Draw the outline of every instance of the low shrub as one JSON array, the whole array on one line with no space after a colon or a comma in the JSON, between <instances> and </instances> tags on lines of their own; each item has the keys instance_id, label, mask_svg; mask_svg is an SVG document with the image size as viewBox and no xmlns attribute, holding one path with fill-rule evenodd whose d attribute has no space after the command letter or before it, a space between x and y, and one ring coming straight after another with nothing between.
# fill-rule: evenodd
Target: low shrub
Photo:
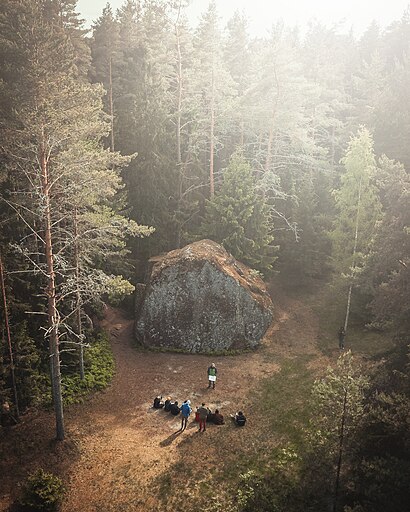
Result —
<instances>
[{"instance_id":1,"label":"low shrub","mask_svg":"<svg viewBox=\"0 0 410 512\"><path fill-rule=\"evenodd\" d=\"M20 504L25 511L42 511L51 512L58 511L65 493L65 489L62 480L58 477L50 473L46 473L43 469L36 470L36 472L29 476L23 490L23 495Z\"/></svg>"},{"instance_id":2,"label":"low shrub","mask_svg":"<svg viewBox=\"0 0 410 512\"><path fill-rule=\"evenodd\" d=\"M62 379L63 395L63 399L65 404L79 403L83 397L91 391L96 391L104 389L111 383L114 373L114 360L107 334L103 332L98 334L96 338L89 347L85 349L85 377L83 381L78 374L63 375Z\"/></svg>"}]
</instances>

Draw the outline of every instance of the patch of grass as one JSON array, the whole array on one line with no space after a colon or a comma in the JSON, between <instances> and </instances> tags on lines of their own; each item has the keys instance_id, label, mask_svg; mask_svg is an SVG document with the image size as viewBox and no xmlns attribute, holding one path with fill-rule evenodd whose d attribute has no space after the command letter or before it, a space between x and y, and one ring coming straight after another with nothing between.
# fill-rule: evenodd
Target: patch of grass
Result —
<instances>
[{"instance_id":1,"label":"patch of grass","mask_svg":"<svg viewBox=\"0 0 410 512\"><path fill-rule=\"evenodd\" d=\"M164 473L159 477L157 481L158 489L158 495L163 503L167 501L170 494L172 490L172 477L170 473L171 472L167 472L165 473Z\"/></svg>"},{"instance_id":2,"label":"patch of grass","mask_svg":"<svg viewBox=\"0 0 410 512\"><path fill-rule=\"evenodd\" d=\"M319 333L317 343L320 350L327 356L334 355L335 349L338 349L338 330L344 323L346 311L347 295L340 292L335 285L327 284L320 292L311 297L311 306L319 319ZM365 327L362 320L355 315L353 310L350 316L348 330L345 340L345 348L364 356L378 358L391 348L393 343L393 337L387 332L381 332L371 329Z\"/></svg>"},{"instance_id":3,"label":"patch of grass","mask_svg":"<svg viewBox=\"0 0 410 512\"><path fill-rule=\"evenodd\" d=\"M272 431L286 438L291 443L298 447L302 447L304 436L303 431L309 420L310 416L309 402L312 384L315 378L314 372L307 367L308 362L312 359L312 355L301 355L292 359L285 359L280 362L281 370L270 378L265 380L262 385L260 403L263 404L264 412L270 420L270 424Z\"/></svg>"}]
</instances>

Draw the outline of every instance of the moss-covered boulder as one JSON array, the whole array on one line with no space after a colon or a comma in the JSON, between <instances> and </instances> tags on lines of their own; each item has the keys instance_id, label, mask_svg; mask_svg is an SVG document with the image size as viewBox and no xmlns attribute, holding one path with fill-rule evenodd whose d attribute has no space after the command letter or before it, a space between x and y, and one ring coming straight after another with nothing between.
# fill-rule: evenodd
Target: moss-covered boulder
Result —
<instances>
[{"instance_id":1,"label":"moss-covered boulder","mask_svg":"<svg viewBox=\"0 0 410 512\"><path fill-rule=\"evenodd\" d=\"M136 334L137 339L143 346L182 350L192 352L209 352L247 349L257 346L272 321L273 305L264 283L256 273L232 257L221 245L209 240L201 240L185 247L151 259L152 268L142 296L140 287L137 303Z\"/></svg>"}]
</instances>

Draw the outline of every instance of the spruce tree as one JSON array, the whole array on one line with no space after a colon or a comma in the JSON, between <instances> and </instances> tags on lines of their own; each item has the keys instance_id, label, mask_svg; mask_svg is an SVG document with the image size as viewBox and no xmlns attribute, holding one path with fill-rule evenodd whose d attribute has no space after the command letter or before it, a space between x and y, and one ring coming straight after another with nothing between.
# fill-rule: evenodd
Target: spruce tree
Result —
<instances>
[{"instance_id":1,"label":"spruce tree","mask_svg":"<svg viewBox=\"0 0 410 512\"><path fill-rule=\"evenodd\" d=\"M260 271L269 273L276 258L275 253L276 249L273 245L272 222L269 206L267 205L263 196L257 189L251 167L239 151L231 157L228 168L224 170L222 184L214 198L207 203L205 220L202 226L202 234L221 244L239 260Z\"/></svg>"}]
</instances>

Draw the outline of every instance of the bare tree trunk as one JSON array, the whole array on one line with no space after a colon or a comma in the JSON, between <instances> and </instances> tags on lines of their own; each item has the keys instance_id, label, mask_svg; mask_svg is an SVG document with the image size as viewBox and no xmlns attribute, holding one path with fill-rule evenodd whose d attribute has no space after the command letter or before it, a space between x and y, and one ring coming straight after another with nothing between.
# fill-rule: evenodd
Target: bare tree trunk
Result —
<instances>
[{"instance_id":1,"label":"bare tree trunk","mask_svg":"<svg viewBox=\"0 0 410 512\"><path fill-rule=\"evenodd\" d=\"M177 115L176 126L177 148L177 161L178 167L181 163L182 158L181 153L181 125L182 103L183 80L182 69L182 58L180 40L180 33L178 25L179 20L180 16L181 7L181 3L180 1L178 9L177 19L175 23L175 32L177 47L177 82L178 86L177 93Z\"/></svg>"},{"instance_id":2,"label":"bare tree trunk","mask_svg":"<svg viewBox=\"0 0 410 512\"><path fill-rule=\"evenodd\" d=\"M243 148L244 144L244 123L243 118L240 123L241 130L240 133L240 147Z\"/></svg>"},{"instance_id":3,"label":"bare tree trunk","mask_svg":"<svg viewBox=\"0 0 410 512\"><path fill-rule=\"evenodd\" d=\"M212 199L214 196L214 139L215 117L215 85L214 68L214 64L212 67L211 99L211 103L210 107L211 109L210 132L210 165L209 169L210 177L210 198Z\"/></svg>"},{"instance_id":4,"label":"bare tree trunk","mask_svg":"<svg viewBox=\"0 0 410 512\"><path fill-rule=\"evenodd\" d=\"M353 254L352 271L351 278L353 281L353 275L355 270L356 264L355 258L357 250L358 237L359 225L359 219L361 203L362 178L362 177L360 179L358 197L357 209L356 213L355 232ZM352 291L353 285L352 280L349 286L347 302L346 313L344 327L345 332L347 332L348 323L350 312Z\"/></svg>"},{"instance_id":5,"label":"bare tree trunk","mask_svg":"<svg viewBox=\"0 0 410 512\"><path fill-rule=\"evenodd\" d=\"M268 143L265 164L265 172L269 171L271 165L272 155L272 148L274 136L275 128L276 115L280 94L280 87L278 78L276 73L276 69L275 67L274 78L275 80L277 93L274 102L272 112L272 116L269 131Z\"/></svg>"},{"instance_id":6,"label":"bare tree trunk","mask_svg":"<svg viewBox=\"0 0 410 512\"><path fill-rule=\"evenodd\" d=\"M0 253L0 284L2 292L3 307L4 311L5 325L9 354L10 368L12 383L15 409L16 413L16 417L19 418L19 409L17 389L16 383L14 363L13 350L10 331L8 311L6 291L5 289L4 272L1 251Z\"/></svg>"},{"instance_id":7,"label":"bare tree trunk","mask_svg":"<svg viewBox=\"0 0 410 512\"><path fill-rule=\"evenodd\" d=\"M182 164L181 132L183 85L182 55L181 48L181 36L179 28L179 23L182 6L182 0L180 0L178 7L177 17L174 25L177 49L177 101L176 124L176 139L177 145L176 152L178 175L178 209L180 206L182 201L184 181L184 167ZM182 227L180 222L177 222L176 245L177 249L181 247L181 236Z\"/></svg>"},{"instance_id":8,"label":"bare tree trunk","mask_svg":"<svg viewBox=\"0 0 410 512\"><path fill-rule=\"evenodd\" d=\"M331 167L332 171L334 170L335 158L335 128L333 125L332 129L331 142Z\"/></svg>"},{"instance_id":9,"label":"bare tree trunk","mask_svg":"<svg viewBox=\"0 0 410 512\"><path fill-rule=\"evenodd\" d=\"M77 206L74 209L74 251L75 265L76 287L76 315L77 333L79 341L79 368L81 381L85 379L84 360L84 347L82 337L81 303L81 296L79 279L80 275L79 268L79 257L78 234Z\"/></svg>"},{"instance_id":10,"label":"bare tree trunk","mask_svg":"<svg viewBox=\"0 0 410 512\"><path fill-rule=\"evenodd\" d=\"M347 389L345 389L344 395L342 415L341 423L341 427L339 439L339 448L337 468L336 474L334 494L333 505L333 512L336 512L339 491L340 481L340 475L342 463L342 459L344 439L344 433L346 417L347 392Z\"/></svg>"},{"instance_id":11,"label":"bare tree trunk","mask_svg":"<svg viewBox=\"0 0 410 512\"><path fill-rule=\"evenodd\" d=\"M109 97L110 119L111 130L110 137L110 148L113 153L115 149L114 142L114 122L113 99L113 94L112 71L112 56L110 56L109 61Z\"/></svg>"},{"instance_id":12,"label":"bare tree trunk","mask_svg":"<svg viewBox=\"0 0 410 512\"><path fill-rule=\"evenodd\" d=\"M53 398L53 402L56 420L56 436L57 440L63 440L65 435L61 384L60 354L59 347L58 318L58 313L56 305L56 293L52 238L51 227L52 223L51 216L50 193L49 172L45 144L43 135L43 141L40 147L39 159L41 167L41 180L42 192L44 199L44 209L45 253L48 279L47 290L46 290L48 305L48 329L50 360L51 375Z\"/></svg>"},{"instance_id":13,"label":"bare tree trunk","mask_svg":"<svg viewBox=\"0 0 410 512\"><path fill-rule=\"evenodd\" d=\"M265 171L266 173L269 169L271 164L272 154L273 135L274 136L275 117L273 113L272 120L271 125L270 125L268 141L266 158L265 161Z\"/></svg>"}]
</instances>

